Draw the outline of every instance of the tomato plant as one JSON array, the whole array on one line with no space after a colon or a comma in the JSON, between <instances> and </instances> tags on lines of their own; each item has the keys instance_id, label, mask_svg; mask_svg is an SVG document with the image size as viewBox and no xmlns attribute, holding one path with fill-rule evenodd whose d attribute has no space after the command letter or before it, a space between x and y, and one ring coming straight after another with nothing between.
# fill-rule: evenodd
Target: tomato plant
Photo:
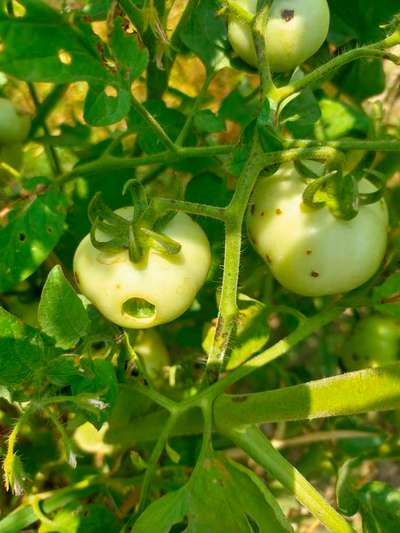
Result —
<instances>
[{"instance_id":1,"label":"tomato plant","mask_svg":"<svg viewBox=\"0 0 400 533\"><path fill-rule=\"evenodd\" d=\"M400 97L400 16L398 2L326 0L188 0L181 2L131 0L5 0L0 5L0 449L3 489L0 493L0 531L174 533L180 531L258 533L323 531L397 533L399 528L400 288Z\"/></svg>"}]
</instances>

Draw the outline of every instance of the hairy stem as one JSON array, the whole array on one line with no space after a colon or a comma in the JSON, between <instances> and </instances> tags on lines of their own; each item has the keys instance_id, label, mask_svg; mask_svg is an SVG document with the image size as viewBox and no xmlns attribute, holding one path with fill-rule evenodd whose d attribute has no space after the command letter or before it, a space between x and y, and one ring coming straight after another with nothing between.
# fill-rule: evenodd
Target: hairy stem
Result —
<instances>
[{"instance_id":1,"label":"hairy stem","mask_svg":"<svg viewBox=\"0 0 400 533\"><path fill-rule=\"evenodd\" d=\"M225 222L225 246L224 269L220 302L216 328L207 363L205 376L206 382L213 383L218 380L219 374L226 356L230 340L234 332L237 313L237 290L239 275L243 220L254 185L262 169L260 154L260 147L256 141L237 184L236 189L230 204L227 208Z\"/></svg>"},{"instance_id":2,"label":"hairy stem","mask_svg":"<svg viewBox=\"0 0 400 533\"><path fill-rule=\"evenodd\" d=\"M223 221L226 215L226 209L224 208L212 206L208 205L172 199L166 198L154 198L152 201L153 208L168 211L182 211L189 214L203 216Z\"/></svg>"},{"instance_id":3,"label":"hairy stem","mask_svg":"<svg viewBox=\"0 0 400 533\"><path fill-rule=\"evenodd\" d=\"M392 54L388 54L385 49L400 43L400 32L397 31L389 37L379 42L351 50L340 55L332 59L325 64L315 69L303 78L283 87L277 89L277 99L281 102L288 97L301 91L307 87L314 86L333 74L337 70L343 66L355 60L366 57L388 57L393 60L398 59Z\"/></svg>"},{"instance_id":4,"label":"hairy stem","mask_svg":"<svg viewBox=\"0 0 400 533\"><path fill-rule=\"evenodd\" d=\"M52 172L55 177L62 174L61 165L56 149L53 146L45 145L44 149L51 168ZM35 88L32 83L28 83L28 87L33 101L37 110L41 107L41 105ZM42 127L45 134L49 135L50 133L46 123L46 116L44 113L40 125ZM40 127L38 123L36 127Z\"/></svg>"},{"instance_id":5,"label":"hairy stem","mask_svg":"<svg viewBox=\"0 0 400 533\"><path fill-rule=\"evenodd\" d=\"M80 164L69 173L64 175L60 182L67 183L79 176L83 176L97 173L97 172L106 170L113 171L120 169L132 169L141 166L151 165L160 163L165 164L170 164L182 160L198 157L214 157L231 153L234 147L231 145L217 145L215 146L183 147L174 152L170 151L164 151L159 153L130 158L116 157L108 154L94 161L86 163Z\"/></svg>"},{"instance_id":6,"label":"hairy stem","mask_svg":"<svg viewBox=\"0 0 400 533\"><path fill-rule=\"evenodd\" d=\"M134 108L138 113L142 117L158 138L164 145L168 149L173 152L177 151L177 148L174 143L170 138L162 127L152 114L148 112L144 105L141 104L136 98L132 96L132 104Z\"/></svg>"},{"instance_id":7,"label":"hairy stem","mask_svg":"<svg viewBox=\"0 0 400 533\"><path fill-rule=\"evenodd\" d=\"M154 476L156 472L157 465L166 443L171 430L176 422L176 415L172 414L169 417L168 421L164 426L154 447L149 460L148 463L142 487L136 515L140 515L143 511L146 505Z\"/></svg>"},{"instance_id":8,"label":"hairy stem","mask_svg":"<svg viewBox=\"0 0 400 533\"><path fill-rule=\"evenodd\" d=\"M208 74L199 93L193 106L180 133L175 142L175 145L179 147L183 145L190 131L193 121L203 102L207 93L210 84L215 74L213 71L211 74Z\"/></svg>"}]
</instances>

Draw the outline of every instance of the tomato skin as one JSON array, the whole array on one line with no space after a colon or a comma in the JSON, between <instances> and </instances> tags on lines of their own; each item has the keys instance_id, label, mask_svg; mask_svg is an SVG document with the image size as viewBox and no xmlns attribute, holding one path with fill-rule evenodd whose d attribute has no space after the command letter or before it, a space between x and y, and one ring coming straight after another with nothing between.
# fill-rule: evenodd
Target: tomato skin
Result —
<instances>
[{"instance_id":1,"label":"tomato skin","mask_svg":"<svg viewBox=\"0 0 400 533\"><path fill-rule=\"evenodd\" d=\"M376 203L361 207L357 216L349 221L340 220L334 217L326 207L319 209L311 209L303 204L302 197L305 185L292 164L282 166L276 175L260 179L255 188L248 217L248 228L250 241L261 256L270 266L273 275L284 287L301 295L314 297L347 292L358 287L367 281L378 269L382 261L386 250L388 229L388 217L387 206L383 199ZM364 179L360 184L361 192L371 192L376 188Z\"/></svg>"},{"instance_id":2,"label":"tomato skin","mask_svg":"<svg viewBox=\"0 0 400 533\"><path fill-rule=\"evenodd\" d=\"M292 70L303 63L320 49L328 34L330 18L329 6L326 0L274 0L272 4L270 14L265 33L265 37L267 45L266 49L272 72L286 72ZM257 66L257 56L251 30L249 25L232 16L228 19L228 37L233 48L239 57L252 66ZM256 14L257 0L238 0L238 4L252 14Z\"/></svg>"},{"instance_id":3,"label":"tomato skin","mask_svg":"<svg viewBox=\"0 0 400 533\"><path fill-rule=\"evenodd\" d=\"M19 115L12 102L5 98L0 98L0 144L8 144L19 143L25 140L29 132L30 126L30 118L26 115Z\"/></svg>"},{"instance_id":4,"label":"tomato skin","mask_svg":"<svg viewBox=\"0 0 400 533\"><path fill-rule=\"evenodd\" d=\"M398 358L400 331L400 323L391 318L377 315L373 315L362 319L356 325L350 339L345 343L342 359L344 367L349 371L354 371L364 369L362 368L377 367L396 362Z\"/></svg>"},{"instance_id":5,"label":"tomato skin","mask_svg":"<svg viewBox=\"0 0 400 533\"><path fill-rule=\"evenodd\" d=\"M198 291L205 281L211 264L211 254L208 240L201 227L186 214L179 212L164 228L163 233L180 243L182 248L177 255L162 255L151 249L138 264L130 262L127 249L116 254L108 254L93 247L89 234L82 240L76 251L74 259L74 270L80 290L98 309L106 318L122 327L137 329L149 328L174 320L189 308L193 302ZM152 315L142 316L126 311L122 306L133 299L140 299L154 306ZM128 219L132 217L133 207L118 209L116 213ZM108 238L99 232L96 238L108 241Z\"/></svg>"}]
</instances>

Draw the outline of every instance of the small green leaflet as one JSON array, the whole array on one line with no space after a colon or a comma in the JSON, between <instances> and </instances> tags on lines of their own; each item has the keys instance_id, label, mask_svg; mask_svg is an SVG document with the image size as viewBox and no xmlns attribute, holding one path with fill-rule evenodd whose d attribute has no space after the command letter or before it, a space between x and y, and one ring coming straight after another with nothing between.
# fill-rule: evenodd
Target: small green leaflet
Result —
<instances>
[{"instance_id":1,"label":"small green leaflet","mask_svg":"<svg viewBox=\"0 0 400 533\"><path fill-rule=\"evenodd\" d=\"M39 306L39 311L38 315L41 328L46 334L55 339L56 345L64 349L72 348L86 333L89 326L89 319L85 308L82 302L70 284L65 278L61 267L59 265L54 267L50 273L44 286Z\"/></svg>"}]
</instances>

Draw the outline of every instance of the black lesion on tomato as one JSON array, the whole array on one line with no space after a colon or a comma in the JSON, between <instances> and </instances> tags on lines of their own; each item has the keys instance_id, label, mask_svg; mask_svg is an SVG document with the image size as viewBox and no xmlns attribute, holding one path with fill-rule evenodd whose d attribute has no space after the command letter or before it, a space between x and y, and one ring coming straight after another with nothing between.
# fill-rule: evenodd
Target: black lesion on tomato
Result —
<instances>
[{"instance_id":1,"label":"black lesion on tomato","mask_svg":"<svg viewBox=\"0 0 400 533\"><path fill-rule=\"evenodd\" d=\"M282 209L278 208L275 210L276 215L282 215L283 212Z\"/></svg>"},{"instance_id":2,"label":"black lesion on tomato","mask_svg":"<svg viewBox=\"0 0 400 533\"><path fill-rule=\"evenodd\" d=\"M255 204L253 204L250 209L251 215L254 215L256 210Z\"/></svg>"},{"instance_id":3,"label":"black lesion on tomato","mask_svg":"<svg viewBox=\"0 0 400 533\"><path fill-rule=\"evenodd\" d=\"M318 272L314 271L311 272L311 277L315 278L319 278L320 276L320 274Z\"/></svg>"},{"instance_id":4,"label":"black lesion on tomato","mask_svg":"<svg viewBox=\"0 0 400 533\"><path fill-rule=\"evenodd\" d=\"M285 9L281 11L281 18L287 22L288 22L294 18L294 10L289 9Z\"/></svg>"},{"instance_id":5,"label":"black lesion on tomato","mask_svg":"<svg viewBox=\"0 0 400 533\"><path fill-rule=\"evenodd\" d=\"M308 256L312 255L312 250L308 249L307 251L306 249L306 255Z\"/></svg>"}]
</instances>

